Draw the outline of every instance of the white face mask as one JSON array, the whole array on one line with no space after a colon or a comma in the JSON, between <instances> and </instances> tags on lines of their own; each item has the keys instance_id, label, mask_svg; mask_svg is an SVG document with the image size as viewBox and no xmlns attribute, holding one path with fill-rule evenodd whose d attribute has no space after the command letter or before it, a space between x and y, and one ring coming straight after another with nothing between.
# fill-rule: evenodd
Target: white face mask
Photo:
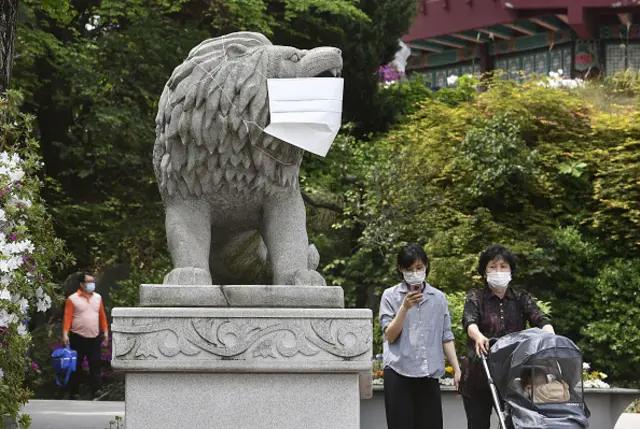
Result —
<instances>
[{"instance_id":1,"label":"white face mask","mask_svg":"<svg viewBox=\"0 0 640 429\"><path fill-rule=\"evenodd\" d=\"M85 287L87 292L93 292L95 289L95 283L87 283Z\"/></svg>"},{"instance_id":2,"label":"white face mask","mask_svg":"<svg viewBox=\"0 0 640 429\"><path fill-rule=\"evenodd\" d=\"M511 272L493 272L491 273L487 273L486 279L490 287L497 289L503 289L507 287L511 280Z\"/></svg>"},{"instance_id":3,"label":"white face mask","mask_svg":"<svg viewBox=\"0 0 640 429\"><path fill-rule=\"evenodd\" d=\"M342 106L344 83L343 78L282 78L280 79L267 79L270 116L270 124L263 130L268 134L288 143L320 156L325 157L341 126Z\"/></svg>"},{"instance_id":4,"label":"white face mask","mask_svg":"<svg viewBox=\"0 0 640 429\"><path fill-rule=\"evenodd\" d=\"M421 270L417 271L403 272L403 276L406 283L410 285L420 284L421 283L425 280L426 276L426 270Z\"/></svg>"}]
</instances>

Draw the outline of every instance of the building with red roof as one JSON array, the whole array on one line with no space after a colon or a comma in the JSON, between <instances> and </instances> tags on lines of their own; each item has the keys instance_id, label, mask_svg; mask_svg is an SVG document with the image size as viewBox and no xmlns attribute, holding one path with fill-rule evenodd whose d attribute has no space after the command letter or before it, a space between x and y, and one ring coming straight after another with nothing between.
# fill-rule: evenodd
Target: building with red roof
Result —
<instances>
[{"instance_id":1,"label":"building with red roof","mask_svg":"<svg viewBox=\"0 0 640 429\"><path fill-rule=\"evenodd\" d=\"M640 0L419 0L418 12L410 31L401 39L412 49L406 71L427 74L435 88L446 86L447 76L486 72L496 69L506 70L508 78L521 79L522 72L547 74L561 69L564 75L574 77L594 76L602 73L609 75L628 69L640 70Z\"/></svg>"}]
</instances>

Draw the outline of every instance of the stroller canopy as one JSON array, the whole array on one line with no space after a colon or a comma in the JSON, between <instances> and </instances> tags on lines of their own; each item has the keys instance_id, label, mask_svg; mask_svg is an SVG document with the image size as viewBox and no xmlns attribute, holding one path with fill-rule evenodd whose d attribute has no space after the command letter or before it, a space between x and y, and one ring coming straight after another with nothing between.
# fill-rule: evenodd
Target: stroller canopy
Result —
<instances>
[{"instance_id":1,"label":"stroller canopy","mask_svg":"<svg viewBox=\"0 0 640 429\"><path fill-rule=\"evenodd\" d=\"M567 362L577 363L580 370L578 376L582 381L582 355L578 347L568 338L552 334L537 328L533 328L505 336L499 339L491 348L490 363L494 380L499 390L503 393L513 378L513 374L518 374L527 369L537 365L540 367L540 362L551 359L561 360Z\"/></svg>"},{"instance_id":2,"label":"stroller canopy","mask_svg":"<svg viewBox=\"0 0 640 429\"><path fill-rule=\"evenodd\" d=\"M578 347L568 338L552 334L537 328L533 328L505 336L497 340L490 348L489 364L492 377L501 396L507 405L508 413L515 428L588 428L587 418L589 414L583 400L582 355Z\"/></svg>"}]
</instances>

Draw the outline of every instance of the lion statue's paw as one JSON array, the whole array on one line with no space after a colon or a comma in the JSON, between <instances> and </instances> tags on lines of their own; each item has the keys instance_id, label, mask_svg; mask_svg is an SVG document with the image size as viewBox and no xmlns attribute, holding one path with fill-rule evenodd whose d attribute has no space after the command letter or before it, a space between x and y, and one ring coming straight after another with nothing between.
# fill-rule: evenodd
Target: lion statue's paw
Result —
<instances>
[{"instance_id":1,"label":"lion statue's paw","mask_svg":"<svg viewBox=\"0 0 640 429\"><path fill-rule=\"evenodd\" d=\"M326 282L320 273L314 270L301 269L293 273L293 280L292 284L300 286L326 286Z\"/></svg>"},{"instance_id":2,"label":"lion statue's paw","mask_svg":"<svg viewBox=\"0 0 640 429\"><path fill-rule=\"evenodd\" d=\"M184 268L178 268L174 269L165 276L164 280L164 284L175 285L212 285L212 279L209 271L204 269L191 267L186 267Z\"/></svg>"}]
</instances>

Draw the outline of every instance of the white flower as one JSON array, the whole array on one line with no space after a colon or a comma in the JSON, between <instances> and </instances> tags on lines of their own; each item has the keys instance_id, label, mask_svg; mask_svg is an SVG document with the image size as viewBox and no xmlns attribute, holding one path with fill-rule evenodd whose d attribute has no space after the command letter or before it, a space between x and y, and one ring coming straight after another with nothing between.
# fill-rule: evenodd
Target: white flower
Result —
<instances>
[{"instance_id":1,"label":"white flower","mask_svg":"<svg viewBox=\"0 0 640 429\"><path fill-rule=\"evenodd\" d=\"M2 369L0 369L0 380L2 380L4 376L4 373Z\"/></svg>"},{"instance_id":2,"label":"white flower","mask_svg":"<svg viewBox=\"0 0 640 429\"><path fill-rule=\"evenodd\" d=\"M10 313L3 309L4 310L0 310L0 327L6 327L13 323L15 323L18 319L17 315Z\"/></svg>"},{"instance_id":3,"label":"white flower","mask_svg":"<svg viewBox=\"0 0 640 429\"><path fill-rule=\"evenodd\" d=\"M35 247L31 241L27 239L28 240L19 241L10 243L6 243L0 244L0 252L5 255L16 255L26 253L33 253Z\"/></svg>"},{"instance_id":4,"label":"white flower","mask_svg":"<svg viewBox=\"0 0 640 429\"><path fill-rule=\"evenodd\" d=\"M0 155L0 175L4 176L8 176L11 182L17 182L21 180L25 175L24 171L18 166L22 161L18 155L14 153L10 157L7 152L2 152Z\"/></svg>"},{"instance_id":5,"label":"white flower","mask_svg":"<svg viewBox=\"0 0 640 429\"><path fill-rule=\"evenodd\" d=\"M28 208L32 207L33 203L28 199L19 198L12 195L10 202L13 205L21 205Z\"/></svg>"},{"instance_id":6,"label":"white flower","mask_svg":"<svg viewBox=\"0 0 640 429\"><path fill-rule=\"evenodd\" d=\"M6 221L6 214L4 210L0 208L0 222L2 222Z\"/></svg>"},{"instance_id":7,"label":"white flower","mask_svg":"<svg viewBox=\"0 0 640 429\"><path fill-rule=\"evenodd\" d=\"M7 286L12 282L13 278L14 277L10 274L7 274L0 276L0 285Z\"/></svg>"},{"instance_id":8,"label":"white flower","mask_svg":"<svg viewBox=\"0 0 640 429\"><path fill-rule=\"evenodd\" d=\"M17 169L13 171L9 175L12 182L18 182L23 178L25 174L23 170L21 169Z\"/></svg>"},{"instance_id":9,"label":"white flower","mask_svg":"<svg viewBox=\"0 0 640 429\"><path fill-rule=\"evenodd\" d=\"M36 298L40 299L44 297L44 292L43 288L39 286L39 287L36 288L35 294Z\"/></svg>"},{"instance_id":10,"label":"white flower","mask_svg":"<svg viewBox=\"0 0 640 429\"><path fill-rule=\"evenodd\" d=\"M562 76L564 73L562 69L560 69L557 71L558 75Z\"/></svg>"},{"instance_id":11,"label":"white flower","mask_svg":"<svg viewBox=\"0 0 640 429\"><path fill-rule=\"evenodd\" d=\"M10 293L7 289L3 288L4 289L0 289L0 300L11 300L11 295Z\"/></svg>"},{"instance_id":12,"label":"white flower","mask_svg":"<svg viewBox=\"0 0 640 429\"><path fill-rule=\"evenodd\" d=\"M454 75L452 75L447 78L447 84L448 86L452 86L455 85L458 79L458 76Z\"/></svg>"},{"instance_id":13,"label":"white flower","mask_svg":"<svg viewBox=\"0 0 640 429\"><path fill-rule=\"evenodd\" d=\"M0 260L0 271L4 273L9 273L19 268L22 263L22 258L19 256L12 256L7 259Z\"/></svg>"},{"instance_id":14,"label":"white flower","mask_svg":"<svg viewBox=\"0 0 640 429\"><path fill-rule=\"evenodd\" d=\"M46 312L51 306L51 299L49 296L45 295L44 299L39 299L37 302L37 308L36 308L38 312Z\"/></svg>"},{"instance_id":15,"label":"white flower","mask_svg":"<svg viewBox=\"0 0 640 429\"><path fill-rule=\"evenodd\" d=\"M439 381L440 385L445 386L454 386L454 379L450 378L440 378Z\"/></svg>"},{"instance_id":16,"label":"white flower","mask_svg":"<svg viewBox=\"0 0 640 429\"><path fill-rule=\"evenodd\" d=\"M26 314L29 307L29 303L28 302L25 298L21 298L16 302L15 303L19 306L20 310L23 314Z\"/></svg>"},{"instance_id":17,"label":"white flower","mask_svg":"<svg viewBox=\"0 0 640 429\"><path fill-rule=\"evenodd\" d=\"M21 322L18 326L17 331L20 336L25 336L27 333L27 326L22 323Z\"/></svg>"},{"instance_id":18,"label":"white flower","mask_svg":"<svg viewBox=\"0 0 640 429\"><path fill-rule=\"evenodd\" d=\"M602 380L597 379L595 380L588 380L584 383L584 387L587 388L604 388L602 389L610 388L610 385Z\"/></svg>"},{"instance_id":19,"label":"white flower","mask_svg":"<svg viewBox=\"0 0 640 429\"><path fill-rule=\"evenodd\" d=\"M372 384L375 385L383 385L384 383L383 379L379 378L378 379L374 379Z\"/></svg>"},{"instance_id":20,"label":"white flower","mask_svg":"<svg viewBox=\"0 0 640 429\"><path fill-rule=\"evenodd\" d=\"M590 368L590 364L586 362L583 362L583 370L588 371Z\"/></svg>"}]
</instances>

